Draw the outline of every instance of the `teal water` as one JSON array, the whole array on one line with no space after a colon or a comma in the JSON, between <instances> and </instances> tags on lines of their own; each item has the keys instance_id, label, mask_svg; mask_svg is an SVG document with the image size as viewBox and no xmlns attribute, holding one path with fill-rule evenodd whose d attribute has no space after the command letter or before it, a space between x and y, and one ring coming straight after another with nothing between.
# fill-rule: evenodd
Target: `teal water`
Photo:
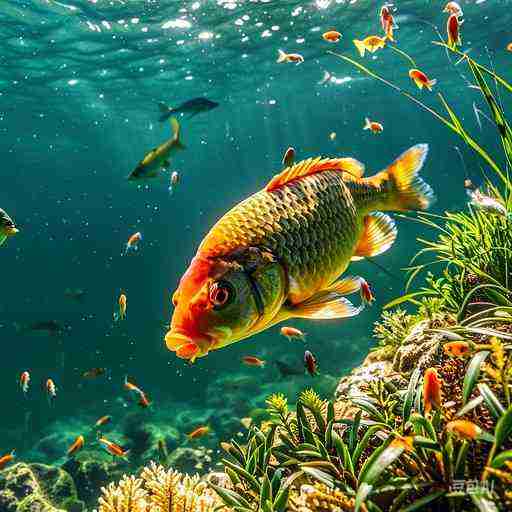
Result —
<instances>
[{"instance_id":1,"label":"teal water","mask_svg":"<svg viewBox=\"0 0 512 512\"><path fill-rule=\"evenodd\" d=\"M281 338L277 327L212 354L191 366L166 350L163 340L172 312L171 295L204 234L225 211L262 186L279 170L283 151L292 144L300 159L312 156L352 156L366 163L368 176L379 170L410 146L421 141L431 145L423 175L438 196L433 212L465 207L464 177L480 182L480 162L448 131L406 99L326 52L331 49L358 59L351 39L380 32L376 3L368 1L167 1L117 0L33 1L4 0L0 6L3 41L0 56L0 144L2 159L0 206L12 216L21 232L0 248L2 269L0 312L2 355L0 362L3 419L0 429L0 453L16 448L20 458L62 463L68 444L103 414L113 414L112 438L129 446L123 421L137 409L122 388L126 373L147 392L153 402L150 409L136 413L137 421L173 426L178 434L173 445L186 445L185 434L200 424L210 424L214 433L200 442L211 448L240 429L239 419L264 404L264 396L279 389L293 398L298 390L310 385L327 395L334 390L337 379L362 360L372 343L370 331L384 304L403 291L404 268L417 249L416 237L425 234L418 224L399 218L399 237L392 249L377 259L394 277L367 262L354 264L349 270L367 278L378 301L353 320L323 322L293 321L308 334L306 345ZM438 37L434 25L444 35L443 1L397 1L397 47L411 54L456 109L473 134L492 152L496 138L492 127L482 115L479 128L472 102L485 112L479 92L467 87L468 73L463 64L453 67L444 50L429 44ZM125 179L148 150L168 139L170 126L158 123L158 101L175 105L200 95L221 103L217 109L181 121L186 150L173 157L172 166L182 177L172 197L168 194L168 174L140 186ZM512 18L508 1L462 2L464 50L506 74L512 56L506 52ZM386 48L363 62L431 106L441 109L436 94L417 90L408 77L409 62ZM299 375L281 379L274 362L281 359L301 371L304 348L316 354L322 375L317 378ZM52 319L65 326L64 333L50 337L14 327ZM127 321L114 325L112 315L121 289L129 296ZM137 230L145 236L138 252L121 258L126 239ZM305 63L276 65L277 48L303 54ZM24 399L16 381L24 369L33 377L28 398ZM377 135L362 130L365 115L384 124L384 133ZM59 391L52 407L48 406L43 383L51 376ZM240 358L250 354L268 361L264 369L243 367ZM321 40L322 32L337 28L344 36L336 45ZM91 381L80 376L91 367L106 367L107 375ZM82 288L86 293L81 303L65 297L66 288ZM454 147L460 146L466 171ZM331 79L321 83L327 71Z\"/></svg>"}]
</instances>

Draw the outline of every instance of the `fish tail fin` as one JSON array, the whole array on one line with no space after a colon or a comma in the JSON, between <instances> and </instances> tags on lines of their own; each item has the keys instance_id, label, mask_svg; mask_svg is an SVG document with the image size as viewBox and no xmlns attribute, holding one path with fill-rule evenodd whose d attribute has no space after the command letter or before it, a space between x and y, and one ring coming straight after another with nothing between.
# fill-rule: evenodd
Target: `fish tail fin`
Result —
<instances>
[{"instance_id":1,"label":"fish tail fin","mask_svg":"<svg viewBox=\"0 0 512 512\"><path fill-rule=\"evenodd\" d=\"M171 117L170 121L172 132L173 130L173 137L176 143L176 148L179 149L183 150L187 147L180 141L181 127L179 122L176 117Z\"/></svg>"},{"instance_id":2,"label":"fish tail fin","mask_svg":"<svg viewBox=\"0 0 512 512\"><path fill-rule=\"evenodd\" d=\"M163 122L167 120L173 112L173 109L164 103L159 101L158 106L159 110L161 115L160 116L158 121Z\"/></svg>"},{"instance_id":3,"label":"fish tail fin","mask_svg":"<svg viewBox=\"0 0 512 512\"><path fill-rule=\"evenodd\" d=\"M278 57L276 62L279 63L285 62L287 58L287 54L283 51L284 50L278 49Z\"/></svg>"},{"instance_id":4,"label":"fish tail fin","mask_svg":"<svg viewBox=\"0 0 512 512\"><path fill-rule=\"evenodd\" d=\"M437 79L433 79L431 80L430 80L425 84L429 91L431 91L433 86L435 86L437 83Z\"/></svg>"},{"instance_id":5,"label":"fish tail fin","mask_svg":"<svg viewBox=\"0 0 512 512\"><path fill-rule=\"evenodd\" d=\"M353 42L361 57L364 57L366 49L364 42L360 40L356 39L354 39Z\"/></svg>"},{"instance_id":6,"label":"fish tail fin","mask_svg":"<svg viewBox=\"0 0 512 512\"><path fill-rule=\"evenodd\" d=\"M369 118L367 117L365 117L365 124L363 129L366 130L367 130L371 129L371 122Z\"/></svg>"},{"instance_id":7,"label":"fish tail fin","mask_svg":"<svg viewBox=\"0 0 512 512\"><path fill-rule=\"evenodd\" d=\"M420 178L419 173L425 161L428 151L428 144L417 144L403 153L389 166L385 170L370 178L369 182L378 185L387 191L388 197L385 203L384 208L388 210L400 211L413 210L427 210L434 200L434 194L432 188Z\"/></svg>"}]
</instances>

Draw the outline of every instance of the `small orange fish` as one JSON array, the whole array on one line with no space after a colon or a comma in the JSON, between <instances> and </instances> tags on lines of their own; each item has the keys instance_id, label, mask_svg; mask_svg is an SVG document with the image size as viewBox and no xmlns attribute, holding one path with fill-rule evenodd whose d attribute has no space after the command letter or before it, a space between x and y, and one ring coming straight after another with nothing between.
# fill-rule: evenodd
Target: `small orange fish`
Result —
<instances>
[{"instance_id":1,"label":"small orange fish","mask_svg":"<svg viewBox=\"0 0 512 512\"><path fill-rule=\"evenodd\" d=\"M70 456L82 449L85 443L84 437L80 434L69 448L66 455Z\"/></svg>"},{"instance_id":2,"label":"small orange fish","mask_svg":"<svg viewBox=\"0 0 512 512\"><path fill-rule=\"evenodd\" d=\"M284 63L284 62L300 64L304 62L304 59L302 55L298 53L287 53L280 49L278 51L278 58L276 62L279 63Z\"/></svg>"},{"instance_id":3,"label":"small orange fish","mask_svg":"<svg viewBox=\"0 0 512 512\"><path fill-rule=\"evenodd\" d=\"M108 415L105 415L98 419L96 423L95 422L95 427L99 427L107 424L111 422L112 417Z\"/></svg>"},{"instance_id":4,"label":"small orange fish","mask_svg":"<svg viewBox=\"0 0 512 512\"><path fill-rule=\"evenodd\" d=\"M142 239L143 238L141 232L137 232L132 235L129 238L126 244L125 250L123 255L125 255L132 251L137 251L138 249L138 245Z\"/></svg>"},{"instance_id":5,"label":"small orange fish","mask_svg":"<svg viewBox=\"0 0 512 512\"><path fill-rule=\"evenodd\" d=\"M512 42L510 43L506 46L507 51L512 52Z\"/></svg>"},{"instance_id":6,"label":"small orange fish","mask_svg":"<svg viewBox=\"0 0 512 512\"><path fill-rule=\"evenodd\" d=\"M353 42L357 49L361 57L364 57L366 51L371 53L375 53L379 49L384 48L386 43L386 39L379 36L369 36L362 40L354 39Z\"/></svg>"},{"instance_id":7,"label":"small orange fish","mask_svg":"<svg viewBox=\"0 0 512 512\"><path fill-rule=\"evenodd\" d=\"M168 189L170 195L173 195L175 188L179 182L180 180L180 176L178 172L177 171L173 171L170 178L170 183Z\"/></svg>"},{"instance_id":8,"label":"small orange fish","mask_svg":"<svg viewBox=\"0 0 512 512\"><path fill-rule=\"evenodd\" d=\"M462 16L463 12L460 6L457 2L453 1L449 1L446 5L443 10L444 13L453 14L458 16Z\"/></svg>"},{"instance_id":9,"label":"small orange fish","mask_svg":"<svg viewBox=\"0 0 512 512\"><path fill-rule=\"evenodd\" d=\"M391 14L391 10L392 4L386 4L381 7L380 13L380 19L382 28L385 34L387 39L394 42L393 31L399 27L395 23L393 15Z\"/></svg>"},{"instance_id":10,"label":"small orange fish","mask_svg":"<svg viewBox=\"0 0 512 512\"><path fill-rule=\"evenodd\" d=\"M209 426L201 426L191 431L187 436L189 440L196 439L200 438L210 433L211 430Z\"/></svg>"},{"instance_id":11,"label":"small orange fish","mask_svg":"<svg viewBox=\"0 0 512 512\"><path fill-rule=\"evenodd\" d=\"M9 454L3 455L5 456L0 457L0 470L2 470L7 464L15 459L15 450L12 450Z\"/></svg>"},{"instance_id":12,"label":"small orange fish","mask_svg":"<svg viewBox=\"0 0 512 512\"><path fill-rule=\"evenodd\" d=\"M360 278L361 286L360 293L361 291L361 296L362 300L365 305L370 305L375 301L375 297L373 294L369 284L362 278Z\"/></svg>"},{"instance_id":13,"label":"small orange fish","mask_svg":"<svg viewBox=\"0 0 512 512\"><path fill-rule=\"evenodd\" d=\"M366 117L365 120L365 124L363 128L365 130L369 130L373 133L379 133L383 132L384 129L382 124L378 122L374 121L370 121L370 119Z\"/></svg>"},{"instance_id":14,"label":"small orange fish","mask_svg":"<svg viewBox=\"0 0 512 512\"><path fill-rule=\"evenodd\" d=\"M322 34L322 38L326 41L335 43L339 41L341 37L341 33L337 31L333 30L326 32Z\"/></svg>"},{"instance_id":15,"label":"small orange fish","mask_svg":"<svg viewBox=\"0 0 512 512\"><path fill-rule=\"evenodd\" d=\"M293 339L300 339L304 340L305 338L305 333L300 330L296 328L287 326L283 326L280 330L281 335L282 335L290 340Z\"/></svg>"},{"instance_id":16,"label":"small orange fish","mask_svg":"<svg viewBox=\"0 0 512 512\"><path fill-rule=\"evenodd\" d=\"M467 355L471 353L471 347L468 342L460 341L452 341L454 342L449 342L443 345L443 349L445 354L449 356L459 357Z\"/></svg>"},{"instance_id":17,"label":"small orange fish","mask_svg":"<svg viewBox=\"0 0 512 512\"><path fill-rule=\"evenodd\" d=\"M98 377L106 373L106 368L92 368L82 373L82 377L88 379L93 379Z\"/></svg>"},{"instance_id":18,"label":"small orange fish","mask_svg":"<svg viewBox=\"0 0 512 512\"><path fill-rule=\"evenodd\" d=\"M50 377L46 382L46 387L49 403L51 403L56 397L57 388L54 382Z\"/></svg>"},{"instance_id":19,"label":"small orange fish","mask_svg":"<svg viewBox=\"0 0 512 512\"><path fill-rule=\"evenodd\" d=\"M26 395L29 389L30 377L29 371L25 371L21 373L19 381L20 387L23 393Z\"/></svg>"},{"instance_id":20,"label":"small orange fish","mask_svg":"<svg viewBox=\"0 0 512 512\"><path fill-rule=\"evenodd\" d=\"M459 437L463 439L470 440L474 440L478 438L482 433L482 429L477 425L469 421L465 420L456 420L448 422L446 426L446 430L457 435Z\"/></svg>"},{"instance_id":21,"label":"small orange fish","mask_svg":"<svg viewBox=\"0 0 512 512\"><path fill-rule=\"evenodd\" d=\"M441 381L435 368L429 368L425 371L423 385L423 405L425 414L428 414L433 408L438 410L441 406L442 396L442 386Z\"/></svg>"},{"instance_id":22,"label":"small orange fish","mask_svg":"<svg viewBox=\"0 0 512 512\"><path fill-rule=\"evenodd\" d=\"M454 49L462 44L460 33L460 27L462 23L459 18L455 13L449 16L447 23L447 43L450 48Z\"/></svg>"},{"instance_id":23,"label":"small orange fish","mask_svg":"<svg viewBox=\"0 0 512 512\"><path fill-rule=\"evenodd\" d=\"M432 91L432 87L437 83L437 79L429 79L426 74L418 69L409 69L409 76L415 83L420 90L426 87L430 91Z\"/></svg>"},{"instance_id":24,"label":"small orange fish","mask_svg":"<svg viewBox=\"0 0 512 512\"><path fill-rule=\"evenodd\" d=\"M98 441L105 450L113 456L122 458L126 457L130 450L125 450L117 444L103 437L99 437Z\"/></svg>"},{"instance_id":25,"label":"small orange fish","mask_svg":"<svg viewBox=\"0 0 512 512\"><path fill-rule=\"evenodd\" d=\"M264 367L265 365L265 361L253 356L244 356L242 359L243 363L248 366L259 367Z\"/></svg>"},{"instance_id":26,"label":"small orange fish","mask_svg":"<svg viewBox=\"0 0 512 512\"><path fill-rule=\"evenodd\" d=\"M113 318L115 322L121 321L126 319L127 303L127 298L126 294L122 293L121 293L118 300L118 311L114 313Z\"/></svg>"}]
</instances>

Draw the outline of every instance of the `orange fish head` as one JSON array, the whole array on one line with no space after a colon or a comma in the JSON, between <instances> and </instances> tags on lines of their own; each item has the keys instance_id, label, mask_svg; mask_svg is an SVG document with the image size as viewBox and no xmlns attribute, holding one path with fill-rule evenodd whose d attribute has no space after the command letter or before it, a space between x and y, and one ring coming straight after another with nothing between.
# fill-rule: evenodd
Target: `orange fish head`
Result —
<instances>
[{"instance_id":1,"label":"orange fish head","mask_svg":"<svg viewBox=\"0 0 512 512\"><path fill-rule=\"evenodd\" d=\"M220 348L245 338L258 331L267 318L274 315L283 302L285 283L281 266L274 262L265 261L260 258L250 264L246 253L241 259L238 254L227 257L206 257L202 255L195 256L172 298L175 308L170 327L165 340L168 349L175 352L178 357L192 361L199 357L207 355L209 351Z\"/></svg>"}]
</instances>

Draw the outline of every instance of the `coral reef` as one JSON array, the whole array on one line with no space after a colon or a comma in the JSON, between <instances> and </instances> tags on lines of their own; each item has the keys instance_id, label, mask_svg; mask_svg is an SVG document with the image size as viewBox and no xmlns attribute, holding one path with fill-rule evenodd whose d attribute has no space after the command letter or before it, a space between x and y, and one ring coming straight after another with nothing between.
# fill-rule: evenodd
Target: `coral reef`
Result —
<instances>
[{"instance_id":1,"label":"coral reef","mask_svg":"<svg viewBox=\"0 0 512 512\"><path fill-rule=\"evenodd\" d=\"M19 463L0 471L0 511L5 512L27 512L31 511L52 512L80 512L85 509L83 502L78 499L76 490L73 480L69 474L62 469L40 464L31 464Z\"/></svg>"},{"instance_id":2,"label":"coral reef","mask_svg":"<svg viewBox=\"0 0 512 512\"><path fill-rule=\"evenodd\" d=\"M142 470L140 478L124 476L118 485L112 484L102 490L103 495L99 501L99 512L212 512L216 510L227 510L214 492L209 488L207 483L200 480L199 476L192 476L184 475L172 469L166 469L162 466L152 463Z\"/></svg>"}]
</instances>

